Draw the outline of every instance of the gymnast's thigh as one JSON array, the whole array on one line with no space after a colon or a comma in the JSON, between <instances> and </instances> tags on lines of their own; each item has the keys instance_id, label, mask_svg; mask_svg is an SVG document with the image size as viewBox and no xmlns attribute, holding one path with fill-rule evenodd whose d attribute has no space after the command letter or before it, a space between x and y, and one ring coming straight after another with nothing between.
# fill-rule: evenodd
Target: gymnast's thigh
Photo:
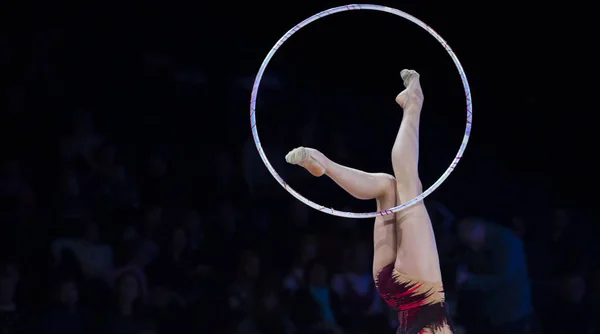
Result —
<instances>
[{"instance_id":1,"label":"gymnast's thigh","mask_svg":"<svg viewBox=\"0 0 600 334\"><path fill-rule=\"evenodd\" d=\"M374 278L376 278L380 270L386 266L396 262L396 257L397 244L396 235L396 223L395 214L388 215L375 217L374 230L374 248L373 271ZM391 208L397 205L394 193L392 196L383 197L377 201L377 210L380 211Z\"/></svg>"},{"instance_id":2,"label":"gymnast's thigh","mask_svg":"<svg viewBox=\"0 0 600 334\"><path fill-rule=\"evenodd\" d=\"M427 281L441 281L441 276L436 241L428 212L422 201L409 208L396 213L396 233L398 245L395 265L395 269L402 273L412 277Z\"/></svg>"}]
</instances>

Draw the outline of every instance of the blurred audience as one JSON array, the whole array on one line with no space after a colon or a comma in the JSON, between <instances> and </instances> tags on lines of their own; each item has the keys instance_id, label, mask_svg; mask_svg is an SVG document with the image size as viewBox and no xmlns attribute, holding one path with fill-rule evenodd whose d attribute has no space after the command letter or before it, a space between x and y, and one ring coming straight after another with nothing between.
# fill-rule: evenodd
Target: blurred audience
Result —
<instances>
[{"instance_id":1,"label":"blurred audience","mask_svg":"<svg viewBox=\"0 0 600 334\"><path fill-rule=\"evenodd\" d=\"M98 224L94 222L89 221L81 224L83 232L81 236L77 238L58 238L51 245L53 254L57 265L61 265L63 253L70 252L75 256L81 269L86 277L91 278L100 276L113 267L113 251L109 245L100 243L99 231Z\"/></svg>"},{"instance_id":2,"label":"blurred audience","mask_svg":"<svg viewBox=\"0 0 600 334\"><path fill-rule=\"evenodd\" d=\"M457 281L458 287L471 293L473 298L471 302L477 305L483 321L488 322L491 328L485 332L503 334L525 334L531 331L533 311L530 282L527 268L526 257L522 241L511 231L507 228L478 218L470 218L460 221L458 228L458 233L461 240L468 248L469 252L465 255L464 264L458 268Z\"/></svg>"},{"instance_id":3,"label":"blurred audience","mask_svg":"<svg viewBox=\"0 0 600 334\"><path fill-rule=\"evenodd\" d=\"M53 287L53 303L42 316L39 330L41 333L54 334L82 334L92 332L93 328L92 326L94 319L91 318L91 313L81 305L78 285L75 279L64 277L57 280Z\"/></svg>"},{"instance_id":4,"label":"blurred audience","mask_svg":"<svg viewBox=\"0 0 600 334\"><path fill-rule=\"evenodd\" d=\"M292 311L293 318L299 326L299 331L303 333L341 333L341 329L339 321L340 311L340 302L330 285L330 278L326 266L316 261L306 267L306 274L305 283L302 288L295 293L294 300L294 307Z\"/></svg>"},{"instance_id":5,"label":"blurred audience","mask_svg":"<svg viewBox=\"0 0 600 334\"><path fill-rule=\"evenodd\" d=\"M28 328L30 319L27 319L27 313L22 310L16 302L15 295L20 279L20 273L15 263L8 261L9 262L0 263L0 329L3 333L7 333L11 334L16 333L23 333L32 328Z\"/></svg>"}]
</instances>

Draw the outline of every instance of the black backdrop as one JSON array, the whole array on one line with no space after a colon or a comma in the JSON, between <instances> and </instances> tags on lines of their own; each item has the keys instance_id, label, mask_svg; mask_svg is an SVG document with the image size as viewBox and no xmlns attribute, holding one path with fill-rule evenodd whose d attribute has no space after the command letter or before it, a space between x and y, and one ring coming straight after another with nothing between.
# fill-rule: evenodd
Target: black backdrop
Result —
<instances>
[{"instance_id":1,"label":"black backdrop","mask_svg":"<svg viewBox=\"0 0 600 334\"><path fill-rule=\"evenodd\" d=\"M538 206L563 206L592 207L594 138L593 105L582 105L587 85L577 80L587 71L584 37L588 21L571 16L576 11L564 6L527 2L458 2L426 1L406 3L388 2L381 3L404 10L426 22L446 39L461 60L471 84L474 110L474 125L471 142L456 172L436 194L461 212L523 210ZM201 66L214 81L224 83L240 75L253 75L271 46L294 24L319 11L342 3L331 1L315 3L194 3L151 1L143 4L100 2L79 3L5 4L6 11L21 19L6 24L5 38L10 40L9 87L18 81L22 71L39 53L33 47L32 39L44 39L44 31L60 31L47 53L55 66L64 70L63 82L72 92L67 100L72 109L95 100L108 113L146 119L159 109L163 112L175 104L190 105L168 87L143 85L138 77L145 71L140 60L145 52L152 51L168 54L182 64ZM429 185L450 162L458 147L464 126L464 104L459 77L449 58L435 40L417 27L387 14L361 11L336 15L319 21L292 37L276 56L269 70L285 77L287 84L280 94L276 122L300 122L308 109L320 115L321 131L341 131L350 139L356 167L372 170L389 170L389 152L400 116L392 100L400 88L399 71L406 66L421 71L427 100L423 118L421 166L425 185ZM228 113L217 112L221 105L204 102L204 95L227 94L218 90L190 95L198 107L189 108L175 115L171 130L173 136L183 135L179 129L188 126L187 139L209 146L215 143L214 138L227 133L226 142L240 142L249 134L246 105L228 106ZM45 122L62 122L55 111L58 106L51 95L45 100L28 102L46 105L46 112L39 115L39 132L48 131ZM330 101L337 96L346 96L346 104ZM305 92L310 92L312 99L304 99ZM349 113L347 105L358 106ZM11 133L3 130L6 140Z\"/></svg>"}]
</instances>

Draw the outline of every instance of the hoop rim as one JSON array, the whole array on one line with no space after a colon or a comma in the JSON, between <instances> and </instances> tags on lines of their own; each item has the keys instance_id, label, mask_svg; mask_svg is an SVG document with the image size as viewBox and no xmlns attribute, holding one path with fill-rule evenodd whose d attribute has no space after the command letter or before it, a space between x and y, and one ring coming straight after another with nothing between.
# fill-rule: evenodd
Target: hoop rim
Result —
<instances>
[{"instance_id":1,"label":"hoop rim","mask_svg":"<svg viewBox=\"0 0 600 334\"><path fill-rule=\"evenodd\" d=\"M413 16L400 10L380 5L366 4L351 4L332 8L322 11L302 21L284 34L271 49L263 61L256 76L252 89L250 104L250 121L253 138L260 157L269 171L278 183L294 197L314 209L334 216L350 218L370 218L392 214L407 208L424 199L442 184L453 171L462 157L468 143L472 126L472 103L470 87L464 70L458 58L445 40L427 24ZM360 213L340 211L320 205L306 198L297 192L285 182L273 167L266 156L261 144L258 134L256 122L256 101L260 85L265 69L276 52L292 35L305 26L321 18L333 14L353 10L370 10L390 13L408 20L424 29L442 45L452 59L461 78L466 98L466 126L462 141L458 151L450 165L438 179L428 189L409 201L392 208L377 212Z\"/></svg>"}]
</instances>

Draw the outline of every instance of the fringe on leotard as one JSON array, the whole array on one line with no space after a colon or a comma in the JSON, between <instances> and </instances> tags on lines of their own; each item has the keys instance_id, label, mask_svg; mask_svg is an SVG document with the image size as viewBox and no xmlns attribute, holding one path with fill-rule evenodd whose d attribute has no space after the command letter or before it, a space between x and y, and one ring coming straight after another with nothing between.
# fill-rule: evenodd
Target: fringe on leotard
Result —
<instances>
[{"instance_id":1,"label":"fringe on leotard","mask_svg":"<svg viewBox=\"0 0 600 334\"><path fill-rule=\"evenodd\" d=\"M454 333L453 326L445 303L443 286L441 282L428 282L415 279L405 275L394 269L393 263L383 268L377 275L375 282L378 289L383 299L398 312L399 326L397 330L397 334L421 334L430 333L434 334L443 332L446 333Z\"/></svg>"}]
</instances>

